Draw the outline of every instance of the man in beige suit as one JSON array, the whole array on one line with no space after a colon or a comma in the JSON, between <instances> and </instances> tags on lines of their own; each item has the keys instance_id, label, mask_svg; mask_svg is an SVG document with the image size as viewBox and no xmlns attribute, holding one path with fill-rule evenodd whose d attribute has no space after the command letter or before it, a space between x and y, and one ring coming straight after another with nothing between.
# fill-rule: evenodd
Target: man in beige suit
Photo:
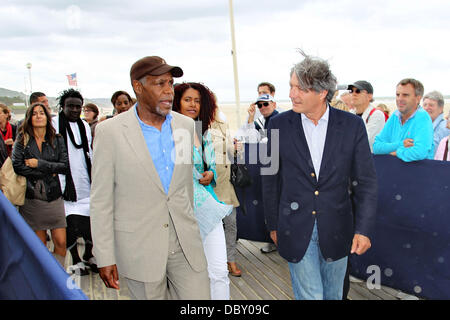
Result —
<instances>
[{"instance_id":1,"label":"man in beige suit","mask_svg":"<svg viewBox=\"0 0 450 320\"><path fill-rule=\"evenodd\" d=\"M100 276L108 288L119 289L118 273L125 278L132 297L136 299L210 299L210 293L207 267L198 226L193 211L193 186L192 157L194 130L194 122L189 118L171 111L173 96L173 77L182 77L183 71L178 67L169 66L161 57L152 56L140 59L131 67L130 76L138 103L128 111L100 124L96 128L92 170L91 213L92 235Z\"/></svg>"}]
</instances>

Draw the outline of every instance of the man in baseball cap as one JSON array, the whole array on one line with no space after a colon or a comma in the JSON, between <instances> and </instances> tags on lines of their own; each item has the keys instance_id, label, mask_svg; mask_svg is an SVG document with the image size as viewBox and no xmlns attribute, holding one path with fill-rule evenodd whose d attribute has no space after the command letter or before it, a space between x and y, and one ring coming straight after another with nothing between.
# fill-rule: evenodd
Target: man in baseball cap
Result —
<instances>
[{"instance_id":1,"label":"man in baseball cap","mask_svg":"<svg viewBox=\"0 0 450 320\"><path fill-rule=\"evenodd\" d=\"M385 122L385 117L383 112L370 104L370 103L374 101L373 96L374 91L372 85L368 81L360 80L348 85L348 88L351 92L351 102L356 111L356 114L361 117L365 124L369 141L369 144L372 152L373 145L376 135L380 133L384 126Z\"/></svg>"},{"instance_id":2,"label":"man in baseball cap","mask_svg":"<svg viewBox=\"0 0 450 320\"><path fill-rule=\"evenodd\" d=\"M160 57L143 57L132 65L129 75L138 101L130 110L99 124L96 128L91 199L91 221L95 255L97 259L100 277L108 288L120 289L119 272L133 299L160 299L207 300L211 298L206 259L198 225L193 211L192 156L194 141L194 120L175 112L171 112L174 97L173 78L183 76L181 68L169 65Z\"/></svg>"},{"instance_id":3,"label":"man in baseball cap","mask_svg":"<svg viewBox=\"0 0 450 320\"><path fill-rule=\"evenodd\" d=\"M140 116L149 117L149 121L154 123L149 124L155 126L158 130L171 110L174 96L173 86L174 82L173 78L182 76L183 72L180 67L168 65L163 58L156 56L147 56L136 61L132 66L130 70L130 77L132 84L138 103L137 111ZM147 124L146 120L142 119Z\"/></svg>"},{"instance_id":4,"label":"man in baseball cap","mask_svg":"<svg viewBox=\"0 0 450 320\"><path fill-rule=\"evenodd\" d=\"M354 88L361 90L365 90L368 94L372 94L373 96L373 89L372 85L368 82L363 80L359 80L354 83L349 85L348 88L348 90L353 91L353 87Z\"/></svg>"},{"instance_id":5,"label":"man in baseball cap","mask_svg":"<svg viewBox=\"0 0 450 320\"><path fill-rule=\"evenodd\" d=\"M176 66L171 66L167 64L165 60L160 57L156 56L147 56L135 62L132 66L130 71L130 75L131 81L136 80L141 80L143 77L148 75L157 76L170 72L173 77L182 77L183 73L182 69Z\"/></svg>"}]
</instances>

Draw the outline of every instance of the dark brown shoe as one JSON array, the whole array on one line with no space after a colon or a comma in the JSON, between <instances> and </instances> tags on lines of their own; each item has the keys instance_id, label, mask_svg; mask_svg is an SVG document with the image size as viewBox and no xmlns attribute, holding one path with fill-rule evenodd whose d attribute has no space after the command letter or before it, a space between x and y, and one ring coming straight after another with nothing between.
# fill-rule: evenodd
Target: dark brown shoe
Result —
<instances>
[{"instance_id":1,"label":"dark brown shoe","mask_svg":"<svg viewBox=\"0 0 450 320\"><path fill-rule=\"evenodd\" d=\"M228 266L229 273L233 276L236 277L240 277L242 274L241 270L238 268L235 262L227 262Z\"/></svg>"}]
</instances>

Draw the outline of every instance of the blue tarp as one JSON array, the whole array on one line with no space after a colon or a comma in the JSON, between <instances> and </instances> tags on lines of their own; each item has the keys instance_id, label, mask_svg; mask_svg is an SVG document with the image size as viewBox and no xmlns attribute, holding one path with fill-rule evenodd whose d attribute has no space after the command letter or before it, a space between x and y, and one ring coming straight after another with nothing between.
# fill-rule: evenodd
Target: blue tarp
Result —
<instances>
[{"instance_id":1,"label":"blue tarp","mask_svg":"<svg viewBox=\"0 0 450 320\"><path fill-rule=\"evenodd\" d=\"M86 300L87 298L52 255L33 231L23 219L14 206L0 193L0 299L53 300Z\"/></svg>"},{"instance_id":2,"label":"blue tarp","mask_svg":"<svg viewBox=\"0 0 450 320\"><path fill-rule=\"evenodd\" d=\"M406 163L390 155L374 156L378 182L378 203L375 233L371 240L373 247L362 256L351 255L350 259L352 275L362 279L369 278L371 284L378 274L381 280L381 284L429 299L450 299L450 162L428 160ZM262 145L246 145L246 162L254 181L253 185L245 189L237 189L237 194L241 204L246 204L246 214L239 207L237 217L238 238L268 242L270 238L265 226L261 189L260 160L267 161L264 157L266 146Z\"/></svg>"}]
</instances>

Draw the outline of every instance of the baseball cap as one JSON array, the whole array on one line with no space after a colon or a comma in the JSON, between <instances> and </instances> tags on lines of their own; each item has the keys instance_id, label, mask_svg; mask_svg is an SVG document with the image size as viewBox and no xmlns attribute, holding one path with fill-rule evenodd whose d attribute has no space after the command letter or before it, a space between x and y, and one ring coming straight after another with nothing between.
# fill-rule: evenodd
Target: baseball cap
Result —
<instances>
[{"instance_id":1,"label":"baseball cap","mask_svg":"<svg viewBox=\"0 0 450 320\"><path fill-rule=\"evenodd\" d=\"M156 56L147 56L135 62L132 66L130 70L130 76L131 80L138 80L147 75L151 75L156 76L171 72L173 77L179 77L183 76L183 71L180 67L168 65L165 60L160 57Z\"/></svg>"},{"instance_id":2,"label":"baseball cap","mask_svg":"<svg viewBox=\"0 0 450 320\"><path fill-rule=\"evenodd\" d=\"M353 86L354 87L361 90L366 90L369 94L373 94L373 89L372 85L368 82L363 80L359 80L354 83L349 85L348 88L348 90L352 90Z\"/></svg>"},{"instance_id":3,"label":"baseball cap","mask_svg":"<svg viewBox=\"0 0 450 320\"><path fill-rule=\"evenodd\" d=\"M272 101L273 103L274 99L273 96L272 96L268 94L263 94L261 95L257 98L256 103L261 101L265 102L269 102Z\"/></svg>"}]
</instances>

